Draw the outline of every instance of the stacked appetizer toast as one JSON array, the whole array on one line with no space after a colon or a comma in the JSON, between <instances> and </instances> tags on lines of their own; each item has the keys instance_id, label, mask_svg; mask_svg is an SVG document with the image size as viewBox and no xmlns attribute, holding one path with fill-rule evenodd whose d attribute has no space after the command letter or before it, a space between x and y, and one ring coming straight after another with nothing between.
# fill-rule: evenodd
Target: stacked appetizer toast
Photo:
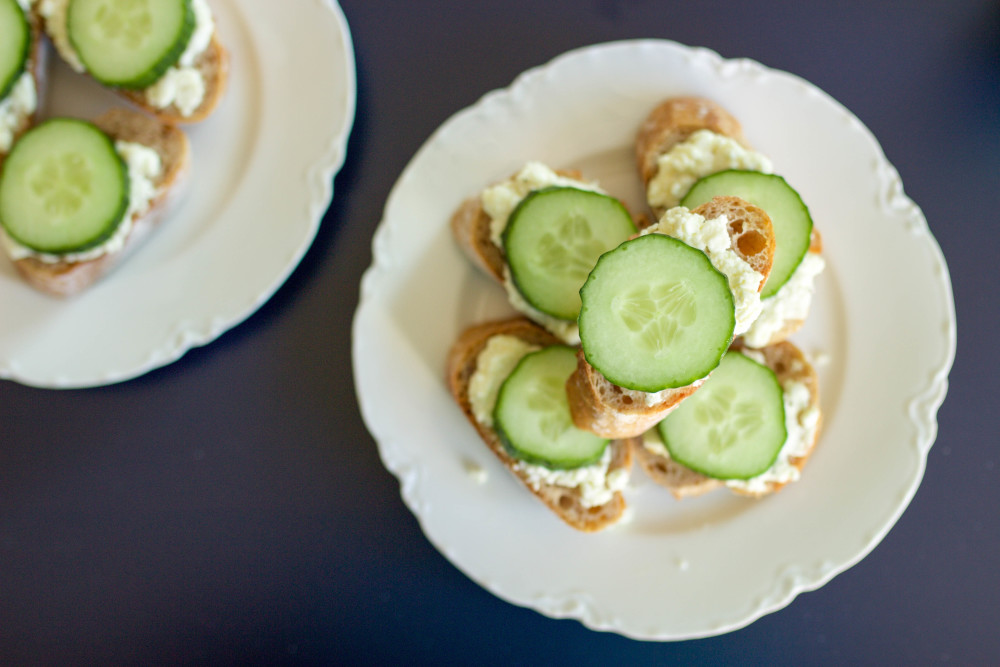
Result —
<instances>
[{"instance_id":1,"label":"stacked appetizer toast","mask_svg":"<svg viewBox=\"0 0 1000 667\"><path fill-rule=\"evenodd\" d=\"M205 0L140 0L134 3L111 0L0 0L0 245L26 283L55 296L73 295L95 283L124 257L163 216L167 203L183 181L190 159L189 141L177 124L201 122L216 109L223 96L228 76L228 56L218 37L211 9ZM117 94L130 108L115 108L95 119L50 118L38 123L37 113L44 90L46 53L50 48L76 72L89 76Z\"/></svg>"},{"instance_id":2,"label":"stacked appetizer toast","mask_svg":"<svg viewBox=\"0 0 1000 667\"><path fill-rule=\"evenodd\" d=\"M450 391L483 440L506 467L570 526L592 532L620 520L632 460L678 499L723 487L753 498L775 492L798 477L818 438L820 419L817 375L805 355L787 338L802 325L809 311L815 278L823 268L820 237L800 196L773 168L769 159L749 148L737 119L711 99L670 98L654 108L636 132L637 177L645 184L648 213L631 214L622 202L580 174L531 162L507 180L491 185L459 206L451 221L454 238L470 260L505 289L518 318L475 325L462 333L451 349L447 372Z\"/></svg>"}]
</instances>

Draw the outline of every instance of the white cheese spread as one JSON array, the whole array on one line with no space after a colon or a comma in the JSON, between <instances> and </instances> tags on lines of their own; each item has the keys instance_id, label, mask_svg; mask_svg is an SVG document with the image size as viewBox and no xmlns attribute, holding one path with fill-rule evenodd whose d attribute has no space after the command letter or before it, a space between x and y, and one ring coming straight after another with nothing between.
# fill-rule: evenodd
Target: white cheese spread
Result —
<instances>
[{"instance_id":1,"label":"white cheese spread","mask_svg":"<svg viewBox=\"0 0 1000 667\"><path fill-rule=\"evenodd\" d=\"M644 230L641 234L662 233L678 239L690 246L705 253L715 268L726 276L734 298L736 322L734 335L740 335L749 329L761 312L761 301L758 289L763 276L755 270L732 249L732 242L728 230L728 221L724 215L710 220L683 207L675 207L666 211L659 222Z\"/></svg>"},{"instance_id":2,"label":"white cheese spread","mask_svg":"<svg viewBox=\"0 0 1000 667\"><path fill-rule=\"evenodd\" d=\"M481 194L483 210L490 218L491 241L503 251L502 236L513 210L530 192L553 186L562 186L604 193L596 184L562 176L544 164L532 161L528 163L511 178L488 188ZM526 301L514 285L507 266L504 267L504 286L512 307L526 315L569 344L574 345L579 343L579 331L575 321L560 320L537 310Z\"/></svg>"},{"instance_id":3,"label":"white cheese spread","mask_svg":"<svg viewBox=\"0 0 1000 667\"><path fill-rule=\"evenodd\" d=\"M146 102L161 110L174 104L183 116L188 116L200 106L205 94L205 80L194 65L198 58L208 47L215 29L213 17L206 0L192 0L192 8L195 19L195 27L183 53L176 64L168 69L160 79L144 91ZM38 0L38 11L45 20L47 33L59 54L74 70L83 73L86 69L68 38L66 14L70 0Z\"/></svg>"},{"instance_id":4,"label":"white cheese spread","mask_svg":"<svg viewBox=\"0 0 1000 667\"><path fill-rule=\"evenodd\" d=\"M732 138L703 129L695 132L689 137L658 158L656 174L647 186L647 200L653 208L669 208L677 206L698 179L728 169L743 169L771 173L774 167L768 158L745 147Z\"/></svg>"},{"instance_id":5,"label":"white cheese spread","mask_svg":"<svg viewBox=\"0 0 1000 667\"><path fill-rule=\"evenodd\" d=\"M135 218L145 213L149 209L150 203L157 193L155 182L162 170L160 158L156 151L136 143L119 141L115 143L116 151L126 163L129 177L129 203L123 219L111 237L102 244L77 253L54 254L37 252L19 243L0 229L0 239L9 257L15 261L29 257L33 257L45 263L72 262L89 261L107 254L118 252L122 249L133 226Z\"/></svg>"},{"instance_id":6,"label":"white cheese spread","mask_svg":"<svg viewBox=\"0 0 1000 667\"><path fill-rule=\"evenodd\" d=\"M825 269L825 260L817 253L807 252L786 283L772 296L762 300L762 312L744 335L744 340L750 347L761 347L770 343L773 335L782 329L788 320L804 320L809 313L814 287L815 278Z\"/></svg>"},{"instance_id":7,"label":"white cheese spread","mask_svg":"<svg viewBox=\"0 0 1000 667\"><path fill-rule=\"evenodd\" d=\"M537 491L542 485L554 485L578 490L581 497L581 504L587 508L605 504L613 498L615 492L623 490L628 482L628 471L623 468L608 472L612 456L612 449L609 445L605 450L600 460L594 464L571 469L555 470L521 461L515 462L514 468L524 473L531 487Z\"/></svg>"},{"instance_id":8,"label":"white cheese spread","mask_svg":"<svg viewBox=\"0 0 1000 667\"><path fill-rule=\"evenodd\" d=\"M29 72L24 72L18 79L8 95L0 103L0 153L7 153L12 146L15 133L20 127L26 118L37 110L37 92L33 78Z\"/></svg>"},{"instance_id":9,"label":"white cheese spread","mask_svg":"<svg viewBox=\"0 0 1000 667\"><path fill-rule=\"evenodd\" d=\"M501 385L524 356L539 348L513 336L500 335L492 337L477 358L476 369L469 381L468 396L475 420L489 428L493 427L492 415ZM607 447L601 459L593 464L572 469L554 470L538 465L515 461L513 467L524 473L530 485L537 491L544 483L578 490L584 506L589 507L601 505L607 502L628 483L628 471L624 469L607 472L611 459L611 448Z\"/></svg>"}]
</instances>

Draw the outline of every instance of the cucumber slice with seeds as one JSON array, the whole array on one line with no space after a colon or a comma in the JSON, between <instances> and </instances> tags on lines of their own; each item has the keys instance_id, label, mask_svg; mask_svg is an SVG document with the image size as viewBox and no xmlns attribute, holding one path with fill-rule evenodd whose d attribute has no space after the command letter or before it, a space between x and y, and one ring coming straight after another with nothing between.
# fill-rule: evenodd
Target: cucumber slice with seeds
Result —
<instances>
[{"instance_id":1,"label":"cucumber slice with seeds","mask_svg":"<svg viewBox=\"0 0 1000 667\"><path fill-rule=\"evenodd\" d=\"M24 71L31 46L31 30L24 12L15 0L0 0L0 101L7 97Z\"/></svg>"},{"instance_id":2,"label":"cucumber slice with seeds","mask_svg":"<svg viewBox=\"0 0 1000 667\"><path fill-rule=\"evenodd\" d=\"M705 254L669 236L652 233L627 241L601 257L580 292L582 301L579 323L581 342L587 361L613 383L625 388L649 392L685 386L708 375L718 364L732 340L735 326L735 305L727 278L713 266Z\"/></svg>"},{"instance_id":3,"label":"cucumber slice with seeds","mask_svg":"<svg viewBox=\"0 0 1000 667\"><path fill-rule=\"evenodd\" d=\"M575 352L571 347L556 345L525 355L501 386L494 412L494 422L501 440L513 458L554 469L576 468L593 463L601 458L609 441L574 426L570 413L565 383L577 365Z\"/></svg>"},{"instance_id":4,"label":"cucumber slice with seeds","mask_svg":"<svg viewBox=\"0 0 1000 667\"><path fill-rule=\"evenodd\" d=\"M129 202L129 181L126 165L116 151L110 138L93 125L81 120L61 118L48 120L29 131L16 143L0 171L0 222L10 237L35 251L56 254L86 250L102 243L112 235L124 217Z\"/></svg>"},{"instance_id":5,"label":"cucumber slice with seeds","mask_svg":"<svg viewBox=\"0 0 1000 667\"><path fill-rule=\"evenodd\" d=\"M691 469L711 477L721 479L749 479L762 473L772 466L787 437L782 389L773 371L740 353L733 351L726 354L719 366L700 389L686 399L658 425L658 431L672 458Z\"/></svg>"},{"instance_id":6,"label":"cucumber slice with seeds","mask_svg":"<svg viewBox=\"0 0 1000 667\"><path fill-rule=\"evenodd\" d=\"M576 321L580 309L579 291L601 254L617 246L637 231L629 213L617 199L596 192L567 187L550 187L529 193L513 211L504 232L503 243L513 282L526 301L540 311L559 319Z\"/></svg>"},{"instance_id":7,"label":"cucumber slice with seeds","mask_svg":"<svg viewBox=\"0 0 1000 667\"><path fill-rule=\"evenodd\" d=\"M765 210L772 220L776 244L774 259L770 274L761 293L762 298L772 297L789 279L810 247L813 222L808 209L799 195L781 176L746 170L728 170L701 178L680 202L683 207L694 208L720 195L737 196Z\"/></svg>"},{"instance_id":8,"label":"cucumber slice with seeds","mask_svg":"<svg viewBox=\"0 0 1000 667\"><path fill-rule=\"evenodd\" d=\"M190 0L72 0L67 15L67 31L70 42L89 73L100 82L110 86L132 89L146 88L162 77L166 70L177 62L187 46L195 27L195 16Z\"/></svg>"}]
</instances>

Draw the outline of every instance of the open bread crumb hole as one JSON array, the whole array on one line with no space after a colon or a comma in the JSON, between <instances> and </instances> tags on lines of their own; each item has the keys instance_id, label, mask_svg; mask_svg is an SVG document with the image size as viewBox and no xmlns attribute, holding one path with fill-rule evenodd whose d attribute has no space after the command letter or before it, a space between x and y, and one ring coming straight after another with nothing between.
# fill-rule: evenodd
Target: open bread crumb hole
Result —
<instances>
[{"instance_id":1,"label":"open bread crumb hole","mask_svg":"<svg viewBox=\"0 0 1000 667\"><path fill-rule=\"evenodd\" d=\"M749 257L755 256L761 252L766 248L766 239L762 233L751 231L737 238L737 246L740 252Z\"/></svg>"},{"instance_id":2,"label":"open bread crumb hole","mask_svg":"<svg viewBox=\"0 0 1000 667\"><path fill-rule=\"evenodd\" d=\"M573 506L573 500L571 496L567 495L560 495L558 502L559 505L563 510L567 510Z\"/></svg>"},{"instance_id":3,"label":"open bread crumb hole","mask_svg":"<svg viewBox=\"0 0 1000 667\"><path fill-rule=\"evenodd\" d=\"M626 394L622 394L621 399L622 403L626 405L630 405L634 402L633 401L632 397Z\"/></svg>"}]
</instances>

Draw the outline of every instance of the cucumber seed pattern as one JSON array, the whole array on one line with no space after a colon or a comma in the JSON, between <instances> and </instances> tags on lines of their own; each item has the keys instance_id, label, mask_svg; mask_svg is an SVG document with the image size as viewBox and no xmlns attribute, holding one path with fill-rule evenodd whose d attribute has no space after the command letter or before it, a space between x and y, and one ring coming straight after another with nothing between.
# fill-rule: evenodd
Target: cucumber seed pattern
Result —
<instances>
[{"instance_id":1,"label":"cucumber seed pattern","mask_svg":"<svg viewBox=\"0 0 1000 667\"><path fill-rule=\"evenodd\" d=\"M565 216L558 228L543 235L537 246L538 265L550 267L554 272L565 273L581 286L599 258L608 248L593 236L591 225L583 215L574 212Z\"/></svg>"},{"instance_id":2,"label":"cucumber seed pattern","mask_svg":"<svg viewBox=\"0 0 1000 667\"><path fill-rule=\"evenodd\" d=\"M614 298L613 310L630 331L640 335L639 343L646 347L648 352L656 356L662 356L677 340L683 329L693 324L697 318L697 304L692 290L686 282L659 284L651 287L647 285L637 286L625 294Z\"/></svg>"},{"instance_id":3,"label":"cucumber seed pattern","mask_svg":"<svg viewBox=\"0 0 1000 667\"><path fill-rule=\"evenodd\" d=\"M527 394L527 406L540 417L538 424L540 432L548 441L553 442L558 440L573 427L568 405L565 399L565 381L559 377L549 376L544 376L539 378L537 383L533 384Z\"/></svg>"},{"instance_id":4,"label":"cucumber seed pattern","mask_svg":"<svg viewBox=\"0 0 1000 667\"><path fill-rule=\"evenodd\" d=\"M739 442L751 437L764 421L756 405L751 402L737 400L738 392L734 387L724 386L716 389L704 400L695 406L694 417L706 430L708 446L713 453L720 454Z\"/></svg>"},{"instance_id":5,"label":"cucumber seed pattern","mask_svg":"<svg viewBox=\"0 0 1000 667\"><path fill-rule=\"evenodd\" d=\"M97 25L100 26L104 39L111 41L117 41L132 49L139 49L152 31L153 27L152 15L148 6L148 0L109 0L100 7L96 14Z\"/></svg>"},{"instance_id":6,"label":"cucumber seed pattern","mask_svg":"<svg viewBox=\"0 0 1000 667\"><path fill-rule=\"evenodd\" d=\"M30 186L34 194L44 202L44 210L56 220L71 216L78 211L91 190L92 174L90 165L84 157L76 153L65 153L57 156L53 155L46 157L34 171L30 179Z\"/></svg>"}]
</instances>

